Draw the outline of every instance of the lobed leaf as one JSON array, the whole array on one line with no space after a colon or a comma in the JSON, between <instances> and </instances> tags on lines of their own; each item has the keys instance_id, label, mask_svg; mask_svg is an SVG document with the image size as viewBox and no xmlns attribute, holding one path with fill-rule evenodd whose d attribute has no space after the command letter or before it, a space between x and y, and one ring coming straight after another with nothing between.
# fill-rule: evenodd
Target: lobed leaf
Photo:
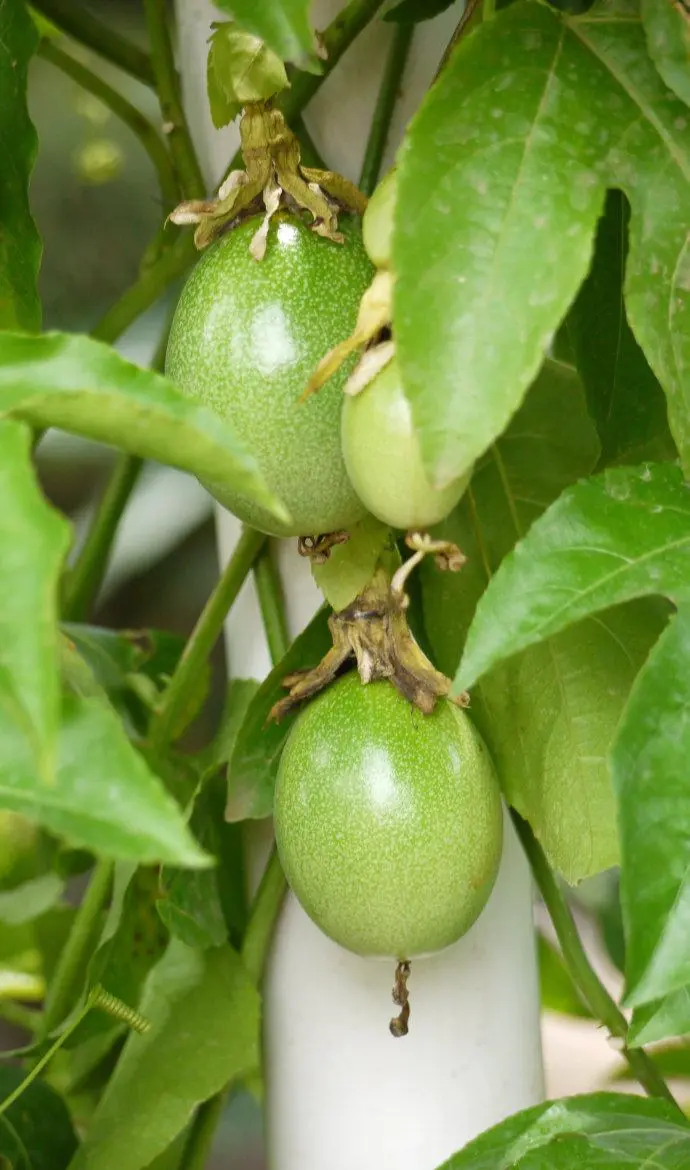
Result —
<instances>
[{"instance_id":1,"label":"lobed leaf","mask_svg":"<svg viewBox=\"0 0 690 1170\"><path fill-rule=\"evenodd\" d=\"M690 316L688 312L687 222L690 211L690 123L685 106L666 89L649 59L635 0L600 1L581 17L562 15L549 6L521 0L461 42L412 123L400 156L393 252L395 272L394 320L398 356L428 472L439 487L466 471L504 429L543 360L544 352L589 268L595 228L608 186L622 187L631 203L630 250L626 276L626 305L632 328L668 398L671 429L686 466L690 468Z\"/></svg>"},{"instance_id":2,"label":"lobed leaf","mask_svg":"<svg viewBox=\"0 0 690 1170\"><path fill-rule=\"evenodd\" d=\"M688 595L688 566L690 555L690 494L679 468L670 464L610 469L567 490L534 525L512 554L506 558L478 604L454 686L458 689L469 687L499 661L540 642L580 620L622 602L649 594L662 594L676 601Z\"/></svg>"}]
</instances>

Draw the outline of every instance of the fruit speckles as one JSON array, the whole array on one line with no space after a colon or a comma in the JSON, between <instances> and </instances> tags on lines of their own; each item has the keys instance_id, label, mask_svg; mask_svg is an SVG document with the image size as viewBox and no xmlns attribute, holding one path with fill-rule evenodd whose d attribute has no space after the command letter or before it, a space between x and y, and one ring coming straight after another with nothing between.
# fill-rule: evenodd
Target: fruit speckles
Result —
<instances>
[{"instance_id":1,"label":"fruit speckles","mask_svg":"<svg viewBox=\"0 0 690 1170\"><path fill-rule=\"evenodd\" d=\"M443 699L430 717L415 710L385 681L364 686L353 672L311 702L293 728L281 758L275 800L276 840L288 881L307 912L328 936L354 952L405 959L450 945L468 930L486 904L497 874L502 844L502 811L497 783L488 753L466 714Z\"/></svg>"},{"instance_id":2,"label":"fruit speckles","mask_svg":"<svg viewBox=\"0 0 690 1170\"><path fill-rule=\"evenodd\" d=\"M359 300L373 273L355 223L345 220L340 224L347 241L341 246L317 237L300 220L280 218L271 226L265 259L258 263L249 255L249 245L260 220L256 217L229 232L204 253L185 286L173 321L166 363L167 372L184 392L206 404L230 422L238 437L256 459L267 482L289 510L293 523L284 525L242 493L207 485L220 501L244 521L275 535L305 535L345 528L365 513L349 482L340 450L341 387L353 363L347 365L320 393L301 405L298 400L317 361L354 327Z\"/></svg>"}]
</instances>

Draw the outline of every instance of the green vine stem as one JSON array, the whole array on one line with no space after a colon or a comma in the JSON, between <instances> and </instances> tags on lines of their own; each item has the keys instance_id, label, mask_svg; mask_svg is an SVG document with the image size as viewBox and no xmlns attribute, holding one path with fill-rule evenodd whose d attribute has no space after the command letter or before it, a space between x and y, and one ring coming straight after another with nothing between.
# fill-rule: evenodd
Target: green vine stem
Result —
<instances>
[{"instance_id":1,"label":"green vine stem","mask_svg":"<svg viewBox=\"0 0 690 1170\"><path fill-rule=\"evenodd\" d=\"M289 648L290 642L286 619L282 586L275 558L275 550L268 542L255 562L253 571L264 629L273 666L280 661Z\"/></svg>"},{"instance_id":2,"label":"green vine stem","mask_svg":"<svg viewBox=\"0 0 690 1170\"><path fill-rule=\"evenodd\" d=\"M289 123L306 105L318 90L344 53L356 38L373 19L383 4L385 0L351 0L323 32L320 37L325 53L324 67L322 74L313 74L305 72L296 72L291 77L291 88L283 93L277 103Z\"/></svg>"},{"instance_id":3,"label":"green vine stem","mask_svg":"<svg viewBox=\"0 0 690 1170\"><path fill-rule=\"evenodd\" d=\"M389 133L390 126L412 41L415 25L410 23L397 25L394 32L377 99L365 152L359 184L360 189L367 195L371 195L377 184Z\"/></svg>"},{"instance_id":4,"label":"green vine stem","mask_svg":"<svg viewBox=\"0 0 690 1170\"><path fill-rule=\"evenodd\" d=\"M183 108L170 35L166 0L144 0L144 8L149 35L151 59L162 116L164 130L168 137L170 149L182 196L186 199L201 198L205 193L206 188Z\"/></svg>"},{"instance_id":5,"label":"green vine stem","mask_svg":"<svg viewBox=\"0 0 690 1170\"><path fill-rule=\"evenodd\" d=\"M245 967L253 981L258 985L261 981L277 915L280 909L287 887L286 881L275 846L271 854L252 904L250 915L241 950L241 956Z\"/></svg>"},{"instance_id":6,"label":"green vine stem","mask_svg":"<svg viewBox=\"0 0 690 1170\"><path fill-rule=\"evenodd\" d=\"M65 1019L77 1000L81 991L87 964L102 927L102 913L110 897L113 875L113 861L101 859L94 868L84 896L75 916L68 938L61 952L55 972L49 986L41 1023L40 1036L45 1039Z\"/></svg>"},{"instance_id":7,"label":"green vine stem","mask_svg":"<svg viewBox=\"0 0 690 1170\"><path fill-rule=\"evenodd\" d=\"M156 171L165 210L169 210L176 204L179 194L178 185L167 148L150 122L137 108L92 70L61 49L50 38L44 38L39 45L38 55L59 69L83 88L94 95L106 106L131 130L146 151Z\"/></svg>"},{"instance_id":8,"label":"green vine stem","mask_svg":"<svg viewBox=\"0 0 690 1170\"><path fill-rule=\"evenodd\" d=\"M149 733L150 744L155 752L162 752L174 738L176 726L184 710L197 681L199 672L203 667L221 631L226 616L263 546L266 539L265 535L247 527L243 532L217 586L208 601L187 643L173 675L152 718Z\"/></svg>"},{"instance_id":9,"label":"green vine stem","mask_svg":"<svg viewBox=\"0 0 690 1170\"><path fill-rule=\"evenodd\" d=\"M149 55L95 17L82 5L72 0L33 0L35 9L58 27L64 33L109 61L144 84L153 87L156 81Z\"/></svg>"},{"instance_id":10,"label":"green vine stem","mask_svg":"<svg viewBox=\"0 0 690 1170\"><path fill-rule=\"evenodd\" d=\"M628 1030L627 1020L593 969L580 938L574 918L546 858L529 825L515 812L511 811L513 822L530 864L536 882L553 924L565 964L574 983L595 1017L607 1028L611 1036L622 1042L622 1054L635 1077L649 1095L664 1099L683 1113L653 1061L643 1048L628 1048L625 1042Z\"/></svg>"},{"instance_id":11,"label":"green vine stem","mask_svg":"<svg viewBox=\"0 0 690 1170\"><path fill-rule=\"evenodd\" d=\"M86 620L103 580L119 523L143 466L143 460L127 454L120 454L107 484L85 541L72 571L66 575L62 613L64 620L78 622Z\"/></svg>"}]
</instances>

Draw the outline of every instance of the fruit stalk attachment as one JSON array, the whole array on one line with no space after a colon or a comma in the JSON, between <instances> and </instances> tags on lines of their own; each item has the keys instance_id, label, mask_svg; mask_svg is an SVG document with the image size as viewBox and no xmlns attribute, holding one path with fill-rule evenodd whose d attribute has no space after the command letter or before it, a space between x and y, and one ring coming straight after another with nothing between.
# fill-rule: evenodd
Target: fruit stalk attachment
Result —
<instances>
[{"instance_id":1,"label":"fruit stalk attachment","mask_svg":"<svg viewBox=\"0 0 690 1170\"><path fill-rule=\"evenodd\" d=\"M393 1002L401 1008L400 1013L391 1019L389 1026L391 1034L397 1039L408 1034L409 1028L410 1008L409 995L407 987L407 982L411 968L410 961L399 961L396 968L394 988L392 994Z\"/></svg>"},{"instance_id":2,"label":"fruit stalk attachment","mask_svg":"<svg viewBox=\"0 0 690 1170\"><path fill-rule=\"evenodd\" d=\"M381 562L368 586L344 609L331 615L328 623L334 645L315 668L291 673L282 680L289 693L272 708L270 718L279 721L300 704L325 688L354 661L363 683L387 679L410 702L425 714L432 713L439 697L449 697L451 681L434 667L416 642L408 624L406 611L410 602L403 588L409 574L425 555L433 554L440 567L458 570L465 560L459 549L446 542L433 540L425 534L411 533L405 540L415 553L391 576ZM469 696L465 693L450 699L462 708L469 704Z\"/></svg>"},{"instance_id":3,"label":"fruit stalk attachment","mask_svg":"<svg viewBox=\"0 0 690 1170\"><path fill-rule=\"evenodd\" d=\"M246 169L232 171L221 186L217 198L208 200L191 200L181 203L170 215L171 222L179 225L196 224L194 239L197 249L202 249L219 237L227 228L258 213L263 213L263 222L252 239L251 254L257 261L264 257L271 218L281 209L297 212L308 211L313 218L312 231L338 243L345 241L338 229L338 214L343 211L363 214L368 200L353 183L332 171L302 166L298 140L287 124L282 113L268 101L247 104L240 122L241 152Z\"/></svg>"}]
</instances>

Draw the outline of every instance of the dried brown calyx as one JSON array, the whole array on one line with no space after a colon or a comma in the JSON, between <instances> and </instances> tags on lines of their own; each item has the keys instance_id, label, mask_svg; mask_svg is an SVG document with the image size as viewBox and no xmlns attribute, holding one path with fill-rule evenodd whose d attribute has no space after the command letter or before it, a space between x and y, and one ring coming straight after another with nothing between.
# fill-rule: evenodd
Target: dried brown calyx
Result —
<instances>
[{"instance_id":1,"label":"dried brown calyx","mask_svg":"<svg viewBox=\"0 0 690 1170\"><path fill-rule=\"evenodd\" d=\"M407 577L425 555L433 555L440 567L453 570L459 569L466 558L455 546L443 541L434 541L426 533L412 533L405 539L415 553L391 576L381 564L367 587L344 609L331 615L328 622L333 645L316 667L287 675L283 682L290 692L273 707L270 717L278 722L297 706L323 689L352 664L356 665L363 683L387 679L410 702L427 715L432 712L439 697L449 697L451 681L434 667L416 642L408 624L406 613L409 601L404 589ZM468 706L469 696L465 693L451 698L458 706Z\"/></svg>"},{"instance_id":2,"label":"dried brown calyx","mask_svg":"<svg viewBox=\"0 0 690 1170\"><path fill-rule=\"evenodd\" d=\"M368 200L353 183L334 172L302 166L299 142L288 126L281 112L268 101L246 105L240 124L241 147L245 169L230 172L220 188L216 199L183 201L171 214L170 219L178 225L196 224L195 244L201 250L236 222L263 212L264 219L252 242L252 255L259 261L265 253L268 230L272 216L281 209L310 212L313 218L312 230L329 239L343 243L343 237L338 230L338 213L345 211L363 215Z\"/></svg>"}]
</instances>

